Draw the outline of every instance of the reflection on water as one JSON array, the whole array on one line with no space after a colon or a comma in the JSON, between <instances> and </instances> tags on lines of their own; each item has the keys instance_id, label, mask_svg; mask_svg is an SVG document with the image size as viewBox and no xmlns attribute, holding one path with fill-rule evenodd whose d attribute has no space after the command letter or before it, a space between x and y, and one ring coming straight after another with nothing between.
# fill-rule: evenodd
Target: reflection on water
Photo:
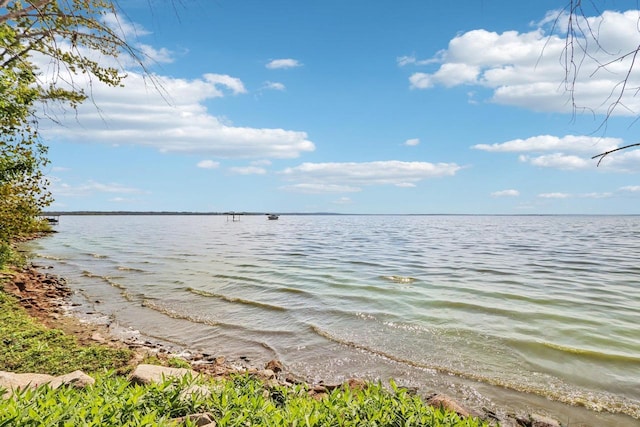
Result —
<instances>
[{"instance_id":1,"label":"reflection on water","mask_svg":"<svg viewBox=\"0 0 640 427\"><path fill-rule=\"evenodd\" d=\"M228 222L221 216L62 216L56 235L31 243L32 249L90 301L100 300L95 309L145 333L187 346L230 355L249 355L257 361L275 357L309 377L363 376L382 379L392 376L421 387L453 387L451 392L468 396L480 388L492 398L506 400L502 388L531 393L530 405L547 399L640 418L640 285L640 217L468 216L282 216L278 222L247 216L238 222ZM594 412L571 412L573 417L599 417Z\"/></svg>"}]
</instances>

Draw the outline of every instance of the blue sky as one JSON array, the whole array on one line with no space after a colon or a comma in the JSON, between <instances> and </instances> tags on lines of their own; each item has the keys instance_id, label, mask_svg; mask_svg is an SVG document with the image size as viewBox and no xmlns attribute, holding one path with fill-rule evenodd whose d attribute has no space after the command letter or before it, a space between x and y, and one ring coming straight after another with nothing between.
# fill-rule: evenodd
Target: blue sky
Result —
<instances>
[{"instance_id":1,"label":"blue sky","mask_svg":"<svg viewBox=\"0 0 640 427\"><path fill-rule=\"evenodd\" d=\"M576 76L576 104L589 108L574 111L564 84L562 57L565 36L551 25L568 0L524 2L501 0L426 1L420 0L387 1L341 0L312 1L275 0L159 1L121 2L124 10L112 19L132 44L145 53L154 79L145 79L139 67L123 58L119 64L127 70L126 87L109 88L92 81L91 100L74 112L58 113L59 124L39 124L52 161L47 171L57 210L216 211L375 213L549 214L640 214L640 150L628 150L605 158L599 167L590 157L608 149L637 142L640 97L628 89L604 128L600 126L615 90L629 68L628 59L598 70L596 60L603 63L640 45L637 27L640 11L623 9L629 2L602 0L599 11L587 10L588 24L599 32L600 46L589 40L576 40L589 49ZM631 72L629 88L638 88L639 72Z\"/></svg>"}]
</instances>

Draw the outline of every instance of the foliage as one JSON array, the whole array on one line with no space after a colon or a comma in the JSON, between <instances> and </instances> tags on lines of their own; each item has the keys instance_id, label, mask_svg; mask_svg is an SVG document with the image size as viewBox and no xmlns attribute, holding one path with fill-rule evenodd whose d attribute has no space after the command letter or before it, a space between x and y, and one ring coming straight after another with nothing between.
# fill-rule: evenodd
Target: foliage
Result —
<instances>
[{"instance_id":1,"label":"foliage","mask_svg":"<svg viewBox=\"0 0 640 427\"><path fill-rule=\"evenodd\" d=\"M0 291L0 340L2 340L2 350L0 354L0 370L10 371L19 373L32 372L46 373L56 375L67 373L71 370L80 369L86 372L95 372L107 369L121 369L127 365L132 355L131 351L123 349L115 349L104 346L80 346L74 336L66 335L61 330L49 329L39 324L27 314L14 298Z\"/></svg>"},{"instance_id":2,"label":"foliage","mask_svg":"<svg viewBox=\"0 0 640 427\"><path fill-rule=\"evenodd\" d=\"M168 380L147 386L131 385L123 378L111 375L105 375L98 378L94 386L83 390L68 388L53 390L45 386L32 390L25 390L0 403L0 425L23 426L33 425L86 426L116 425L123 426L164 426L175 425L169 419L195 413L210 412L219 426L387 426L476 427L489 425L477 419L462 419L455 414L426 406L419 397L410 395L406 391L391 384L391 390L379 385L371 385L363 390L336 389L324 399L318 400L308 396L305 386L287 387L270 387L248 376L237 376L227 380L197 379ZM210 394L196 392L185 395L183 391L194 383L206 388Z\"/></svg>"},{"instance_id":3,"label":"foliage","mask_svg":"<svg viewBox=\"0 0 640 427\"><path fill-rule=\"evenodd\" d=\"M115 2L108 0L0 0L0 268L11 256L10 243L17 238L33 232L41 226L37 215L52 201L43 172L48 163L46 156L47 148L40 142L37 130L37 111L41 104L45 105L50 102L61 102L75 107L87 98L80 82L93 79L112 86L119 85L124 75L116 67L104 64L109 60L113 64L122 51L135 59L138 55L117 33ZM48 76L41 72L35 64L47 64Z\"/></svg>"},{"instance_id":4,"label":"foliage","mask_svg":"<svg viewBox=\"0 0 640 427\"><path fill-rule=\"evenodd\" d=\"M22 62L13 67L1 68L0 74L0 267L4 264L11 255L9 243L14 239L32 232L42 227L37 217L42 208L48 205L51 201L49 193L44 189L46 182L43 178L41 170L47 163L45 147L37 141L37 134L29 122L33 104L38 97L38 90L34 87L35 77L31 69ZM10 33L8 29L0 27L0 48L4 45Z\"/></svg>"}]
</instances>

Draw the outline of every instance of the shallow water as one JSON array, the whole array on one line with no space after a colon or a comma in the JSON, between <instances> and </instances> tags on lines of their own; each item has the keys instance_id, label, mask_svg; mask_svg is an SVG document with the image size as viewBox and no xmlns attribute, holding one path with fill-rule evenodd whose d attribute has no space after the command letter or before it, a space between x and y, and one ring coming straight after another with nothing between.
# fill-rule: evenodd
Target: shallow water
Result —
<instances>
[{"instance_id":1,"label":"shallow water","mask_svg":"<svg viewBox=\"0 0 640 427\"><path fill-rule=\"evenodd\" d=\"M519 411L523 407L546 412L574 425L639 425L640 413L640 217L584 216L281 216L278 221L269 221L263 216L244 216L236 223L223 216L62 216L56 234L29 244L39 263L51 264L84 299L86 306L147 335L219 355L244 356L258 363L279 357L290 369L312 379L338 380L352 376L380 379L397 378L401 384L447 392L478 406L495 404Z\"/></svg>"}]
</instances>

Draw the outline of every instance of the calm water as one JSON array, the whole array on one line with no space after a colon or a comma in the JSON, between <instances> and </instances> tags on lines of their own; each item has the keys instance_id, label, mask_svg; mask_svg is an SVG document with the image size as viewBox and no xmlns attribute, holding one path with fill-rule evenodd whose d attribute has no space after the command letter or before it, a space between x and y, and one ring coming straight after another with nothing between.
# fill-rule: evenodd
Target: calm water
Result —
<instances>
[{"instance_id":1,"label":"calm water","mask_svg":"<svg viewBox=\"0 0 640 427\"><path fill-rule=\"evenodd\" d=\"M517 412L527 408L553 415L569 425L639 425L640 412L640 217L378 216L281 216L279 221L269 221L263 216L248 216L235 223L222 216L62 216L55 235L30 243L38 263L52 265L55 273L66 277L85 302L85 309L97 311L124 326L173 343L219 355L246 357L257 364L279 357L288 368L311 379L339 380L353 376L380 379L397 378L400 384L448 393L477 406L494 404Z\"/></svg>"}]
</instances>

